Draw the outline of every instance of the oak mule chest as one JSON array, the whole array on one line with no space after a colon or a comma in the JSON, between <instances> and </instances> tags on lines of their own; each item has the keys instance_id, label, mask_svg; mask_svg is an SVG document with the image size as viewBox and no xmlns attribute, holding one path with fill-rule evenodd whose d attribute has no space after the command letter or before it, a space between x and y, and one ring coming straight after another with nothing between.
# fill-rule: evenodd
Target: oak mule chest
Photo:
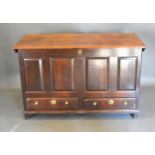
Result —
<instances>
[{"instance_id":1,"label":"oak mule chest","mask_svg":"<svg viewBox=\"0 0 155 155\"><path fill-rule=\"evenodd\" d=\"M139 112L139 91L140 85L141 59L142 53L145 48L144 43L133 33L108 33L106 34L32 34L24 36L14 47L13 49L18 53L21 79L22 90L24 106L24 115L27 117L33 114L61 114L76 113L80 114L85 113L122 113L131 114L132 117Z\"/></svg>"}]
</instances>

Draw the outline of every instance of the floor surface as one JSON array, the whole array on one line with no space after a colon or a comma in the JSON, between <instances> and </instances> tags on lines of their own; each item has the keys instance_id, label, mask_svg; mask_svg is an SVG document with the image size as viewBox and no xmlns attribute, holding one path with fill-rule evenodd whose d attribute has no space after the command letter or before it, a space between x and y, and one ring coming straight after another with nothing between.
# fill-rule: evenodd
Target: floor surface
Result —
<instances>
[{"instance_id":1,"label":"floor surface","mask_svg":"<svg viewBox=\"0 0 155 155\"><path fill-rule=\"evenodd\" d=\"M152 86L148 87L141 87L140 103L141 107L140 106L141 111L137 118L133 119L128 115L107 115L109 114L104 115L100 114L101 115L66 115L68 116L62 115L61 116L55 115L38 115L34 116L27 120L24 119L23 114L23 110L21 92L20 90L0 90L0 131L2 132L6 131L7 132L48 132L52 131L57 132L61 131L68 132L91 132L89 131L96 132L103 132L101 131L110 132L116 132L139 131L137 132L146 131L155 131L155 87Z\"/></svg>"}]
</instances>

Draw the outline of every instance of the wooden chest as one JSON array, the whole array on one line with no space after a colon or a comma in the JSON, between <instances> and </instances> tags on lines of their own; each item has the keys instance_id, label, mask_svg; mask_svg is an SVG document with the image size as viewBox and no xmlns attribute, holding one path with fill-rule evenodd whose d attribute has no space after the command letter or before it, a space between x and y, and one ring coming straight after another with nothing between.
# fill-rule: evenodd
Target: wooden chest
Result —
<instances>
[{"instance_id":1,"label":"wooden chest","mask_svg":"<svg viewBox=\"0 0 155 155\"><path fill-rule=\"evenodd\" d=\"M77 114L86 113L124 113L131 114L133 117L139 110L139 93L140 83L141 61L142 52L145 48L145 46L141 40L133 33L109 33L105 34L40 34L26 35L14 46L14 50L18 53L23 97L24 107L24 112L25 116L29 116L33 114L42 114L79 113Z\"/></svg>"}]
</instances>

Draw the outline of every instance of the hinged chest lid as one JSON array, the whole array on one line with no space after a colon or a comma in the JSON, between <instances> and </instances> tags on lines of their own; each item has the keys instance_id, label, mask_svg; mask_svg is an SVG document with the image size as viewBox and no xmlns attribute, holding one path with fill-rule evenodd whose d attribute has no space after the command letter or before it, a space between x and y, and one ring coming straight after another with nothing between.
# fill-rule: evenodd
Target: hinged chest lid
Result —
<instances>
[{"instance_id":1,"label":"hinged chest lid","mask_svg":"<svg viewBox=\"0 0 155 155\"><path fill-rule=\"evenodd\" d=\"M60 49L69 48L67 49L76 48L145 48L145 46L143 42L133 33L107 33L103 34L99 33L100 34L32 34L26 35L12 48L16 51L20 50L37 49Z\"/></svg>"}]
</instances>

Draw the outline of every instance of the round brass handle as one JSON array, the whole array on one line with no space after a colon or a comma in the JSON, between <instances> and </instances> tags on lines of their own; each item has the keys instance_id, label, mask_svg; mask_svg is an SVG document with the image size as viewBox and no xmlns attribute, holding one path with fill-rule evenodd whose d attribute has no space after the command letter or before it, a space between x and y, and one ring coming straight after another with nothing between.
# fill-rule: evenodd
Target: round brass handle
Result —
<instances>
[{"instance_id":1,"label":"round brass handle","mask_svg":"<svg viewBox=\"0 0 155 155\"><path fill-rule=\"evenodd\" d=\"M37 100L36 102L35 100L34 105L38 105L39 104Z\"/></svg>"},{"instance_id":2,"label":"round brass handle","mask_svg":"<svg viewBox=\"0 0 155 155\"><path fill-rule=\"evenodd\" d=\"M126 101L125 100L124 105L128 105L128 102Z\"/></svg>"},{"instance_id":3,"label":"round brass handle","mask_svg":"<svg viewBox=\"0 0 155 155\"><path fill-rule=\"evenodd\" d=\"M82 49L78 49L78 51L77 52L79 56L80 54L80 57L83 53Z\"/></svg>"},{"instance_id":4,"label":"round brass handle","mask_svg":"<svg viewBox=\"0 0 155 155\"><path fill-rule=\"evenodd\" d=\"M114 100L108 100L108 104L110 105L114 105Z\"/></svg>"},{"instance_id":5,"label":"round brass handle","mask_svg":"<svg viewBox=\"0 0 155 155\"><path fill-rule=\"evenodd\" d=\"M93 106L96 106L97 104L97 102L93 102Z\"/></svg>"},{"instance_id":6,"label":"round brass handle","mask_svg":"<svg viewBox=\"0 0 155 155\"><path fill-rule=\"evenodd\" d=\"M56 100L52 100L49 102L53 105L57 104L56 103Z\"/></svg>"},{"instance_id":7,"label":"round brass handle","mask_svg":"<svg viewBox=\"0 0 155 155\"><path fill-rule=\"evenodd\" d=\"M70 103L67 101L65 101L65 105L68 105Z\"/></svg>"}]
</instances>

